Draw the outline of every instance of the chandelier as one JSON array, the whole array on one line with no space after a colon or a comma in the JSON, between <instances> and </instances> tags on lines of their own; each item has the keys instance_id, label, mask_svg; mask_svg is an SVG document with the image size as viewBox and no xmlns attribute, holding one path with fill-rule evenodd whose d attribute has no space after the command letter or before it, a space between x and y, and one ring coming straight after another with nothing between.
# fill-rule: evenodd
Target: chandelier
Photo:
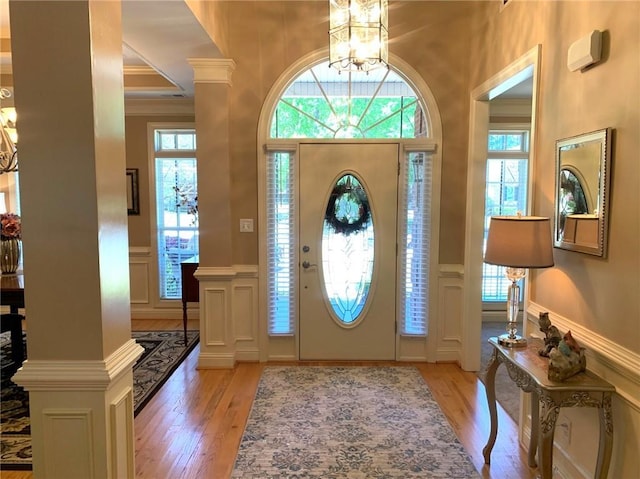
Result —
<instances>
[{"instance_id":1,"label":"chandelier","mask_svg":"<svg viewBox=\"0 0 640 479\"><path fill-rule=\"evenodd\" d=\"M388 0L330 0L330 28L329 32L330 42L330 66L334 67L341 71L362 71L366 72L381 67L388 67Z\"/></svg>"},{"instance_id":2,"label":"chandelier","mask_svg":"<svg viewBox=\"0 0 640 479\"><path fill-rule=\"evenodd\" d=\"M18 171L17 141L16 118L16 111L14 107L0 107L0 174ZM11 92L4 88L0 88L0 99L5 99L11 97Z\"/></svg>"}]
</instances>

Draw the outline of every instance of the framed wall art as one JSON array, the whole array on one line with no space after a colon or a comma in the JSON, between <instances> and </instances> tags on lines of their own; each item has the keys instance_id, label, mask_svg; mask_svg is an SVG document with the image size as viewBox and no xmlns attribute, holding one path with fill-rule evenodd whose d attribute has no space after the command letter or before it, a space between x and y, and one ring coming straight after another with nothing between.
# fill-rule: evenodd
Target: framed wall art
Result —
<instances>
[{"instance_id":1,"label":"framed wall art","mask_svg":"<svg viewBox=\"0 0 640 479\"><path fill-rule=\"evenodd\" d=\"M127 211L128 215L140 215L139 198L139 192L138 188L139 184L138 175L138 168L126 168L126 183L127 205Z\"/></svg>"}]
</instances>

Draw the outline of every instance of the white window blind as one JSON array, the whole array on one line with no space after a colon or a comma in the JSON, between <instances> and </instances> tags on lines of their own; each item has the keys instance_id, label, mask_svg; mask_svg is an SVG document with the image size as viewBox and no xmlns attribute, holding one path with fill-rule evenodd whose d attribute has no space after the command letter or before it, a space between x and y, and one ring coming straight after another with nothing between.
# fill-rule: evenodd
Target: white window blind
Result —
<instances>
[{"instance_id":1,"label":"white window blind","mask_svg":"<svg viewBox=\"0 0 640 479\"><path fill-rule=\"evenodd\" d=\"M405 217L400 223L401 232L400 255L402 275L400 279L400 298L402 307L399 320L400 326L400 334L407 335L426 335L428 319L429 263L430 239L430 218L429 218L432 176L431 157L425 152L407 152L404 161L403 175L400 188L400 195Z\"/></svg>"},{"instance_id":2,"label":"white window blind","mask_svg":"<svg viewBox=\"0 0 640 479\"><path fill-rule=\"evenodd\" d=\"M295 319L297 298L295 283L295 221L294 180L295 176L293 156L287 152L270 152L267 161L267 246L268 302L268 334L273 335L293 335Z\"/></svg>"}]
</instances>

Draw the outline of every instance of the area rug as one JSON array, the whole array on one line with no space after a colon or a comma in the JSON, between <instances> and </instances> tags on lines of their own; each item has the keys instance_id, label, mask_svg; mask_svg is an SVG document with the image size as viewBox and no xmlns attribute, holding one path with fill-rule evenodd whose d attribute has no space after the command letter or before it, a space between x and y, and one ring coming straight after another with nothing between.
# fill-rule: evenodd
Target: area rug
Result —
<instances>
[{"instance_id":1,"label":"area rug","mask_svg":"<svg viewBox=\"0 0 640 479\"><path fill-rule=\"evenodd\" d=\"M10 333L1 333L0 338L0 354L1 376L0 401L1 408L0 421L0 469L31 469L31 446L28 395L23 389L12 382L11 377L16 371L10 356ZM197 344L199 339L198 331L188 331L187 347L184 346L184 331L132 331L132 336L145 350L133 368L134 396L134 415L137 415Z\"/></svg>"},{"instance_id":2,"label":"area rug","mask_svg":"<svg viewBox=\"0 0 640 479\"><path fill-rule=\"evenodd\" d=\"M519 422L520 389L509 377L506 367L500 364L496 372L495 383L496 397L497 401L512 419L517 423ZM481 364L482 368L478 375L479 379L486 385L486 374L493 350L493 346L487 342L489 338L498 336L504 334L506 323L498 322L483 322L482 329Z\"/></svg>"},{"instance_id":3,"label":"area rug","mask_svg":"<svg viewBox=\"0 0 640 479\"><path fill-rule=\"evenodd\" d=\"M417 369L413 367L350 367L275 366L264 368L235 462L232 478L240 479L297 478L313 479L372 478L387 479L430 478L476 478L480 477Z\"/></svg>"}]
</instances>

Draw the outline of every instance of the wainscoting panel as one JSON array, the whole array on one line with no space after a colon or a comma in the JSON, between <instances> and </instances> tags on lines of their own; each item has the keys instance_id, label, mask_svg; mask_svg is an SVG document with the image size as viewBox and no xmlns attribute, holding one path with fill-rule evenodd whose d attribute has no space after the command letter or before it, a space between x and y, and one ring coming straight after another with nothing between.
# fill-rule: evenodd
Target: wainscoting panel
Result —
<instances>
[{"instance_id":1,"label":"wainscoting panel","mask_svg":"<svg viewBox=\"0 0 640 479\"><path fill-rule=\"evenodd\" d=\"M148 305L150 301L149 298L149 265L145 262L130 262L130 286L131 304L141 304Z\"/></svg>"},{"instance_id":2,"label":"wainscoting panel","mask_svg":"<svg viewBox=\"0 0 640 479\"><path fill-rule=\"evenodd\" d=\"M80 477L89 479L95 477L95 467L93 453L93 421L91 409L42 409L43 440L48 446L45 456L45 476L53 478Z\"/></svg>"},{"instance_id":3,"label":"wainscoting panel","mask_svg":"<svg viewBox=\"0 0 640 479\"><path fill-rule=\"evenodd\" d=\"M222 368L233 367L236 361L259 361L258 296L257 266L234 266L232 267L199 267L195 274L200 284L200 320L201 342L199 361L199 368Z\"/></svg>"},{"instance_id":4,"label":"wainscoting panel","mask_svg":"<svg viewBox=\"0 0 640 479\"><path fill-rule=\"evenodd\" d=\"M131 317L135 319L170 319L175 320L182 319L182 304L180 299L157 301L157 296L158 284L154 266L155 256L152 252L150 247L132 247L129 250L130 293ZM189 303L187 313L189 319L199 318L199 303Z\"/></svg>"},{"instance_id":5,"label":"wainscoting panel","mask_svg":"<svg viewBox=\"0 0 640 479\"><path fill-rule=\"evenodd\" d=\"M257 272L251 271L247 271L239 274L233 285L233 316L234 334L236 345L236 359L239 361L258 361L260 357L258 323L258 289Z\"/></svg>"},{"instance_id":6,"label":"wainscoting panel","mask_svg":"<svg viewBox=\"0 0 640 479\"><path fill-rule=\"evenodd\" d=\"M440 265L438 284L438 312L437 317L431 319L437 321L436 328L436 355L437 361L461 361L462 334L463 296L463 274L464 270L462 265Z\"/></svg>"},{"instance_id":7,"label":"wainscoting panel","mask_svg":"<svg viewBox=\"0 0 640 479\"><path fill-rule=\"evenodd\" d=\"M110 405L110 434L112 454L111 455L113 476L118 478L135 477L134 453L135 449L133 438L134 438L134 428L133 419L134 415L133 400L133 389L129 387Z\"/></svg>"},{"instance_id":8,"label":"wainscoting panel","mask_svg":"<svg viewBox=\"0 0 640 479\"><path fill-rule=\"evenodd\" d=\"M200 300L206 304L204 308L205 315L204 320L205 327L204 332L201 328L201 341L207 346L228 346L227 329L226 318L229 318L228 305L228 288L224 287L204 286L201 290Z\"/></svg>"},{"instance_id":9,"label":"wainscoting panel","mask_svg":"<svg viewBox=\"0 0 640 479\"><path fill-rule=\"evenodd\" d=\"M235 337L236 341L253 341L257 338L255 327L256 326L252 320L255 315L255 306L253 303L255 296L252 285L233 286L233 299L236 306L234 309L234 323Z\"/></svg>"},{"instance_id":10,"label":"wainscoting panel","mask_svg":"<svg viewBox=\"0 0 640 479\"><path fill-rule=\"evenodd\" d=\"M151 281L150 274L150 269L152 258L150 247L132 247L129 248L129 261L130 279L131 301L134 304L149 304L150 298L149 294Z\"/></svg>"}]
</instances>

